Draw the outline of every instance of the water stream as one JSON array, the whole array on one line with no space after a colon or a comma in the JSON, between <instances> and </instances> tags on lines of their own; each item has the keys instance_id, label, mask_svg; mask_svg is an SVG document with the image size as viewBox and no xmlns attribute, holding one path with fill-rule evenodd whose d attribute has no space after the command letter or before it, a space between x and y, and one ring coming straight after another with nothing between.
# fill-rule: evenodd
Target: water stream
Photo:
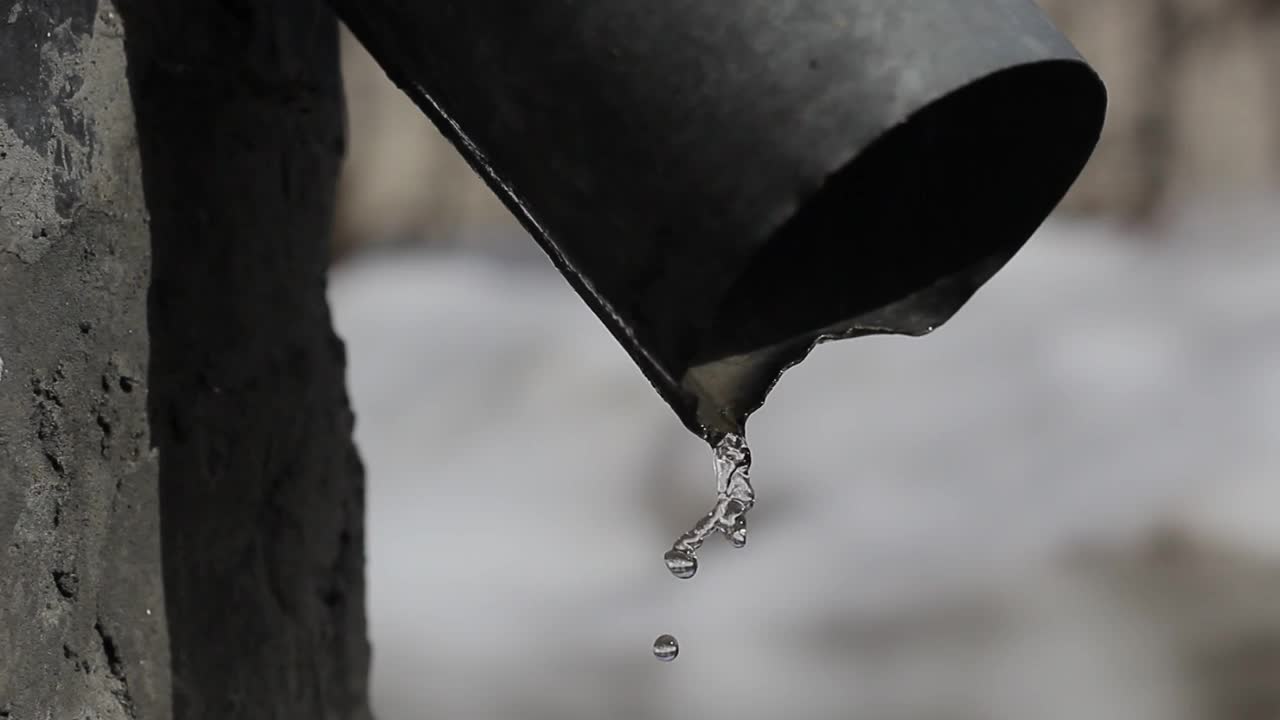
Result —
<instances>
[{"instance_id":1,"label":"water stream","mask_svg":"<svg viewBox=\"0 0 1280 720\"><path fill-rule=\"evenodd\" d=\"M730 433L713 447L713 456L717 485L717 497L712 509L676 540L664 557L665 564L672 575L680 579L690 579L696 574L698 567L697 551L713 535L721 532L734 548L743 548L747 541L747 529L746 516L755 504L755 492L750 480L751 454L744 435ZM664 661L674 660L679 651L675 637L664 635L655 640L654 655Z\"/></svg>"}]
</instances>

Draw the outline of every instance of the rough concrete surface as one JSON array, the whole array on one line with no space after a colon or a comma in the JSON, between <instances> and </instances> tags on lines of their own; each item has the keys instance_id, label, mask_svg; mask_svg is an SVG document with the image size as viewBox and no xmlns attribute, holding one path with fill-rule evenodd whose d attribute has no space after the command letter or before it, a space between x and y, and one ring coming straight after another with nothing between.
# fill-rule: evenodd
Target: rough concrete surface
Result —
<instances>
[{"instance_id":1,"label":"rough concrete surface","mask_svg":"<svg viewBox=\"0 0 1280 720\"><path fill-rule=\"evenodd\" d=\"M335 20L319 2L121 0L115 8L105 0L0 1L0 533L0 718L367 718L365 694L368 654L364 625L362 469L350 440L352 422L343 381L344 352L331 329L323 291L330 217L343 136Z\"/></svg>"},{"instance_id":2,"label":"rough concrete surface","mask_svg":"<svg viewBox=\"0 0 1280 720\"><path fill-rule=\"evenodd\" d=\"M118 17L110 5L91 2L0 2L0 356L5 361L0 383L0 629L0 718L160 718L168 715L168 666L157 516L157 464L148 433L146 290L150 259Z\"/></svg>"}]
</instances>

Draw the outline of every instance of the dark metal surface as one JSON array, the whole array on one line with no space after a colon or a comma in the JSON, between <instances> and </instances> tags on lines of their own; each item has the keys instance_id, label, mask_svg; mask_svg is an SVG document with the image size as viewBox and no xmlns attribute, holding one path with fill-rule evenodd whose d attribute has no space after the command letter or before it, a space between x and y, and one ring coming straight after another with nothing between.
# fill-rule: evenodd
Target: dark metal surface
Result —
<instances>
[{"instance_id":1,"label":"dark metal surface","mask_svg":"<svg viewBox=\"0 0 1280 720\"><path fill-rule=\"evenodd\" d=\"M555 0L499 1L334 0L343 18L389 73L426 111L510 206L690 429L707 437L736 428L760 404L780 372L823 338L879 333L924 334L949 318L1027 239L1073 182L1095 145L1104 114L1105 92L1099 80L1030 0Z\"/></svg>"}]
</instances>

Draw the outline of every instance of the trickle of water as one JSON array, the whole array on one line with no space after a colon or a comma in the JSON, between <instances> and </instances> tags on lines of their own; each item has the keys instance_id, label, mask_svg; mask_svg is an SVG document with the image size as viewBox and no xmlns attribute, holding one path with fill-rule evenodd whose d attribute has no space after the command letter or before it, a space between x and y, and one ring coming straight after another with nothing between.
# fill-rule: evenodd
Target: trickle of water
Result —
<instances>
[{"instance_id":1,"label":"trickle of water","mask_svg":"<svg viewBox=\"0 0 1280 720\"><path fill-rule=\"evenodd\" d=\"M714 448L714 463L717 480L717 500L711 511L697 522L693 528L678 538L664 557L668 569L676 578L689 579L696 574L698 567L696 552L713 533L721 532L735 548L745 547L747 539L746 515L755 504L755 494L749 478L751 455L744 436L737 434L727 434Z\"/></svg>"},{"instance_id":2,"label":"trickle of water","mask_svg":"<svg viewBox=\"0 0 1280 720\"><path fill-rule=\"evenodd\" d=\"M655 639L653 646L653 653L658 660L665 662L669 662L675 659L679 653L679 647L678 642L674 636L668 634L664 634Z\"/></svg>"}]
</instances>

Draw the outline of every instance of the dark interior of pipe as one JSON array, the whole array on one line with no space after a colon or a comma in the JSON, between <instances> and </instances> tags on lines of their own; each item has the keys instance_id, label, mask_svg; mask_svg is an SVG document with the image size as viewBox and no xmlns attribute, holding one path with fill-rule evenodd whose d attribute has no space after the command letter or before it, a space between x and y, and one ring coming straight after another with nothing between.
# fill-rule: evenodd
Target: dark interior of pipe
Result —
<instances>
[{"instance_id":1,"label":"dark interior of pipe","mask_svg":"<svg viewBox=\"0 0 1280 720\"><path fill-rule=\"evenodd\" d=\"M1079 173L1098 137L1106 94L1093 72L1079 62L1052 61L1018 67L991 75L932 103L886 134L838 172L774 236L729 291L699 356L704 360L728 356L813 333L832 324L855 319L918 292L997 253L1011 257L1055 207ZM956 309L939 302L937 323Z\"/></svg>"}]
</instances>

